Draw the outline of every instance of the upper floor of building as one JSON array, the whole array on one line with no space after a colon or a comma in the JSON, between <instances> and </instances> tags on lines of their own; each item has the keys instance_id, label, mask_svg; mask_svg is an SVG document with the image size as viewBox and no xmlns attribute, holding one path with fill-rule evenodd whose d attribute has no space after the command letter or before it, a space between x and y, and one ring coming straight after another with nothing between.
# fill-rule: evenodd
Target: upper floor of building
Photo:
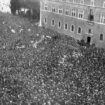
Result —
<instances>
[{"instance_id":1,"label":"upper floor of building","mask_svg":"<svg viewBox=\"0 0 105 105\"><path fill-rule=\"evenodd\" d=\"M67 3L68 4L70 3L70 4L77 4L77 5L86 5L86 6L98 7L98 8L105 8L105 0L44 0L44 2L50 1L50 2L55 2L55 3ZM43 1L43 0L42 0Z\"/></svg>"},{"instance_id":2,"label":"upper floor of building","mask_svg":"<svg viewBox=\"0 0 105 105\"><path fill-rule=\"evenodd\" d=\"M105 1L105 0L101 0L99 1L97 0L44 0L41 6L41 9L49 12L55 13L59 15L67 16L75 18L80 19L87 21L96 22L100 24L105 24L105 6L104 8L105 5L104 5ZM104 6L101 6L103 7L99 7L99 5L98 5L100 1L101 1L101 4L103 3ZM95 7L95 4L97 4L97 7Z\"/></svg>"}]
</instances>

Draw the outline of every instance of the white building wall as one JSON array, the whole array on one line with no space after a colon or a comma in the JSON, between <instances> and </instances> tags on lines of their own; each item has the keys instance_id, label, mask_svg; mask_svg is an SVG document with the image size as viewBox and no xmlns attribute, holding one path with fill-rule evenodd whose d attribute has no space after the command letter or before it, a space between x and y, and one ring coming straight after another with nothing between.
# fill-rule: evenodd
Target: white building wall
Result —
<instances>
[{"instance_id":1,"label":"white building wall","mask_svg":"<svg viewBox=\"0 0 105 105\"><path fill-rule=\"evenodd\" d=\"M10 1L12 0L0 0L0 11L3 12L7 13L11 13L10 6Z\"/></svg>"}]
</instances>

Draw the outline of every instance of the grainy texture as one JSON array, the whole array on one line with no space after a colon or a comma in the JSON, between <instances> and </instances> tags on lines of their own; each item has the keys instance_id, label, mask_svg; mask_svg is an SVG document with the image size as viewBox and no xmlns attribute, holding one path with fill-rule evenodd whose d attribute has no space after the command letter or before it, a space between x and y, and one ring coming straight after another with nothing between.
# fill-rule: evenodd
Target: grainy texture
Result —
<instances>
[{"instance_id":1,"label":"grainy texture","mask_svg":"<svg viewBox=\"0 0 105 105\"><path fill-rule=\"evenodd\" d=\"M91 46L89 48L81 47L75 42L75 40L70 37L65 36L53 31L49 29L40 28L34 24L28 22L28 21L18 17L7 14L2 14L1 12L0 17L0 25L2 25L1 29L0 40L1 38L0 45L0 102L4 105L8 104L11 105L29 105L27 104L34 105L90 105L105 105L105 50L95 48Z\"/></svg>"}]
</instances>

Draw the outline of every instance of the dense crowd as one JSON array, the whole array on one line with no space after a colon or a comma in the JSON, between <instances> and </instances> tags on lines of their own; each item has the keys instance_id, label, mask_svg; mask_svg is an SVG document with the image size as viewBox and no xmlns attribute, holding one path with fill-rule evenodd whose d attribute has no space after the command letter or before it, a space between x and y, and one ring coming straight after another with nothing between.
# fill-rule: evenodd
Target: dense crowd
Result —
<instances>
[{"instance_id":1,"label":"dense crowd","mask_svg":"<svg viewBox=\"0 0 105 105\"><path fill-rule=\"evenodd\" d=\"M0 34L0 87L0 104L3 103L2 105L59 105L105 105L105 50L96 48L93 46L87 47L89 48L83 47L78 45L75 40L70 37L62 35L49 29L40 28L34 24L30 23L26 20L20 19L22 18L12 16L8 16L9 20L8 22L3 14L4 18L0 18L0 25L2 25L0 30L3 34Z\"/></svg>"}]
</instances>

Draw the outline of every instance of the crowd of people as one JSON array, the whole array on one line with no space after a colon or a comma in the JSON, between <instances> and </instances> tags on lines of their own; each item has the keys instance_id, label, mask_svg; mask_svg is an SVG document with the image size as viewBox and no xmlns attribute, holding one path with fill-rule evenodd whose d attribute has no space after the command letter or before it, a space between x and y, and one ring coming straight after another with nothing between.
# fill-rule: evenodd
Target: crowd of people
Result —
<instances>
[{"instance_id":1,"label":"crowd of people","mask_svg":"<svg viewBox=\"0 0 105 105\"><path fill-rule=\"evenodd\" d=\"M12 16L8 17L10 18L8 22L5 17L0 18L0 25L2 25L0 30L2 33L0 36L0 93L0 103L12 105L50 105L105 105L105 49L99 49L94 46L87 47L79 46L73 38L66 36L60 34L56 32L49 29L44 28L40 28L34 24L21 19L14 19L18 17Z\"/></svg>"}]
</instances>

